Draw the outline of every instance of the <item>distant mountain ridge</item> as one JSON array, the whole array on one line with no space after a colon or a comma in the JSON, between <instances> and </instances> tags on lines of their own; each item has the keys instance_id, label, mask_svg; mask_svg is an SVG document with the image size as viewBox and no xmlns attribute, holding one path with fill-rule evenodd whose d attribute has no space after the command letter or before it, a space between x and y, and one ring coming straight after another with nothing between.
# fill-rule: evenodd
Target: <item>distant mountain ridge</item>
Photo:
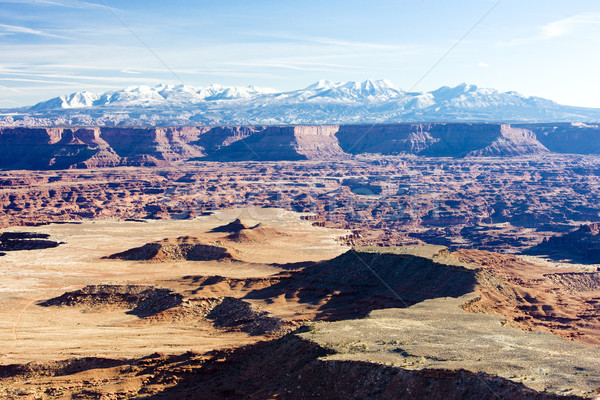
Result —
<instances>
[{"instance_id":1,"label":"distant mountain ridge","mask_svg":"<svg viewBox=\"0 0 600 400\"><path fill-rule=\"evenodd\" d=\"M147 107L163 105L174 106L192 105L204 101L244 99L255 97L261 94L269 94L275 92L270 89L261 89L250 86L246 88L240 87L226 87L218 85L211 85L207 87L197 89L182 85L168 85L162 84L155 87L139 86L128 87L120 90L114 90L99 94L85 91L81 92L75 92L65 96L60 96L36 104L28 109L33 110L73 109L77 108L118 106L125 107Z\"/></svg>"},{"instance_id":2,"label":"distant mountain ridge","mask_svg":"<svg viewBox=\"0 0 600 400\"><path fill-rule=\"evenodd\" d=\"M430 92L406 92L387 80L367 80L363 82L334 82L322 80L302 89L284 92L251 86L247 87L230 87L215 85L199 88L180 85L135 86L103 93L77 92L47 100L27 108L0 111L0 126L184 126L205 125L209 126L230 125L314 125L415 122L589 122L600 121L600 109L564 106L543 98L524 96L514 92L501 92L464 83L455 87L445 86Z\"/></svg>"}]
</instances>

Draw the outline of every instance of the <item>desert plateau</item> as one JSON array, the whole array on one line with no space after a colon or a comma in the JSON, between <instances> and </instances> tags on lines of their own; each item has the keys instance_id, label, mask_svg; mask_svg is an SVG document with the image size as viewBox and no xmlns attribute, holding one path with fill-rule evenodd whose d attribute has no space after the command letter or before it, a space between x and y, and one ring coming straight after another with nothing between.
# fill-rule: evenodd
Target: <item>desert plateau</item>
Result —
<instances>
[{"instance_id":1,"label":"desert plateau","mask_svg":"<svg viewBox=\"0 0 600 400\"><path fill-rule=\"evenodd\" d=\"M495 152L465 152L481 144L455 142L453 155L385 154L365 150L341 151L341 132L359 128L277 129L229 138L232 130L195 129L186 146L159 130L123 130L123 144L108 147L100 142L104 130L36 129L37 133L56 135L41 152L29 168L0 171L1 329L0 394L3 398L110 399L326 398L563 399L593 398L600 394L600 273L598 261L600 164L595 155L557 154L539 144L515 155L516 144L498 140ZM425 131L438 125L385 126L366 133L375 143L392 134L432 136ZM217 131L225 135L211 157L200 144ZM268 160L249 160L240 143L254 135L267 135L245 145ZM469 139L491 126L455 125ZM11 135L33 135L18 129L0 131L8 145ZM511 132L512 126L494 126L495 132ZM282 148L289 132L295 141ZM288 157L290 150L309 157ZM83 143L83 137L96 137L95 142Z\"/></svg>"}]
</instances>

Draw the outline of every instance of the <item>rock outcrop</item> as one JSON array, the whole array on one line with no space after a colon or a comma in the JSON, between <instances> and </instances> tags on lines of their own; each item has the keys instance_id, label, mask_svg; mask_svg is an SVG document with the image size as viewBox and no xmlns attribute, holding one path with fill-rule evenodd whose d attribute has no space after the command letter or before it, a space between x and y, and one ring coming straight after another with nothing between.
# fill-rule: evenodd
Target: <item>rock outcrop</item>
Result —
<instances>
[{"instance_id":1,"label":"rock outcrop","mask_svg":"<svg viewBox=\"0 0 600 400\"><path fill-rule=\"evenodd\" d=\"M211 230L211 232L219 232L234 233L238 232L242 230L249 229L248 225L247 227L239 218L231 222L221 226L216 227Z\"/></svg>"},{"instance_id":2,"label":"rock outcrop","mask_svg":"<svg viewBox=\"0 0 600 400\"><path fill-rule=\"evenodd\" d=\"M222 261L235 259L233 250L218 246L204 243L196 238L186 236L175 239L165 239L158 242L148 243L142 246L111 255L105 258L138 261L156 261L160 262L173 261L210 261L215 260Z\"/></svg>"},{"instance_id":3,"label":"rock outcrop","mask_svg":"<svg viewBox=\"0 0 600 400\"><path fill-rule=\"evenodd\" d=\"M280 237L284 237L289 236L288 234L281 232L274 228L266 226L259 224L253 227L245 229L241 229L237 231L233 232L226 236L226 238L235 242L244 243L256 243L263 242L274 239Z\"/></svg>"},{"instance_id":4,"label":"rock outcrop","mask_svg":"<svg viewBox=\"0 0 600 400\"><path fill-rule=\"evenodd\" d=\"M129 313L140 317L148 317L177 306L182 302L182 296L167 289L154 287L147 285L91 285L78 290L65 293L60 296L40 303L39 305L46 307L57 306L80 307L96 308L103 309L107 307L130 308Z\"/></svg>"},{"instance_id":5,"label":"rock outcrop","mask_svg":"<svg viewBox=\"0 0 600 400\"><path fill-rule=\"evenodd\" d=\"M3 252L9 251L30 250L35 250L58 247L60 243L53 240L49 240L50 235L46 234L27 232L5 232L0 235L0 250ZM5 253L0 254L5 256Z\"/></svg>"}]
</instances>

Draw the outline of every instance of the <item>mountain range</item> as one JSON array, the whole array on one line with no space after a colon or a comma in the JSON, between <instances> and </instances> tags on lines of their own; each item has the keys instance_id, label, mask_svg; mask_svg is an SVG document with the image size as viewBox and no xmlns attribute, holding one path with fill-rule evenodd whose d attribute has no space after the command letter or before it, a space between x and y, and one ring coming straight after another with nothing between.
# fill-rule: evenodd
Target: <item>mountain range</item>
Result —
<instances>
[{"instance_id":1,"label":"mountain range","mask_svg":"<svg viewBox=\"0 0 600 400\"><path fill-rule=\"evenodd\" d=\"M515 92L501 92L464 83L455 87L445 86L431 92L406 92L387 80L367 80L363 82L334 82L322 80L302 89L284 92L251 86L247 87L229 87L218 85L197 88L181 85L135 86L103 93L77 92L40 102L31 107L0 111L0 126L63 126L67 125L104 126L164 126L275 125L363 124L368 123L428 122L589 122L600 121L600 109L566 106L538 97L523 96Z\"/></svg>"}]
</instances>

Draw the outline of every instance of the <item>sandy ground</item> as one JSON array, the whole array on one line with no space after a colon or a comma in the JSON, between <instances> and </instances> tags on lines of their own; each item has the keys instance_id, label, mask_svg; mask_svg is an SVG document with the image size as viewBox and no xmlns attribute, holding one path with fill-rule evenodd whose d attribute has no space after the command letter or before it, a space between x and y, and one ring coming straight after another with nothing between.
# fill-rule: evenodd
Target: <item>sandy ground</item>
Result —
<instances>
[{"instance_id":1,"label":"sandy ground","mask_svg":"<svg viewBox=\"0 0 600 400\"><path fill-rule=\"evenodd\" d=\"M344 279L351 281L366 267L347 260L330 271L337 281L312 282L313 276L304 276L309 267L295 274L278 264L331 259L349 250L336 239L350 232L316 227L300 218L300 214L271 208L227 210L193 220L160 220L144 222L97 220L74 224L55 224L33 228L11 228L6 230L46 233L64 244L52 249L11 252L0 258L0 365L63 360L76 357L139 358L158 352L168 357L190 351L202 358L207 351L240 347L269 337L220 328L205 318L172 318L174 314L157 314L143 319L115 306L42 307L40 302L92 285L149 285L173 290L192 300L229 296L241 299L276 318L283 318L297 324L314 319L323 303L347 307L335 299L344 290L356 291L356 286L344 287ZM476 276L477 286L456 296L429 299L403 309L389 308L372 311L364 318L325 322L308 322L309 331L298 335L336 352L325 360L363 361L391 365L408 370L462 370L498 376L536 390L592 397L600 387L600 347L569 341L546 332L524 330L552 330L557 318L583 310L593 310L598 288L582 285L588 281L546 278L558 272L569 272L565 266L532 264L514 256L471 250L450 253L442 246L409 246L401 248L360 248L364 255L384 253L430 259L449 271ZM38 390L64 390L64 399L102 379L103 393L138 393L139 388L150 384L137 376L130 366L90 370L67 376L16 378L6 393L25 393L33 399ZM101 258L168 237L195 236L203 242L233 249L239 261L174 261L158 262L111 260ZM238 218L247 226L260 225L271 229L268 237L237 242L225 238L226 232L209 232ZM287 281L289 292L273 290L262 297L244 297L249 291L269 287L286 276L295 276L300 288ZM434 289L412 275L421 273L405 266L411 275L396 277L400 282L389 282L402 288L402 282L416 280L412 285ZM593 314L586 320L565 323L569 329L594 330L596 318ZM508 326L509 317L535 315L529 324ZM373 265L392 277L405 264ZM223 277L205 286L201 277ZM570 272L588 271L572 265ZM127 379L120 379L119 371L129 374ZM378 282L369 273L364 279ZM466 312L465 304L471 304L471 312Z\"/></svg>"},{"instance_id":2,"label":"sandy ground","mask_svg":"<svg viewBox=\"0 0 600 400\"><path fill-rule=\"evenodd\" d=\"M139 357L154 352L176 353L191 350L201 352L218 348L237 346L257 340L244 333L216 333L208 324L170 323L149 324L121 310L87 310L65 307L40 307L39 302L91 284L149 284L164 287L180 287L179 279L185 276L214 275L236 278L265 277L281 272L281 269L268 264L318 260L332 258L348 250L337 242L336 238L349 232L315 227L309 222L300 220L299 214L273 208L267 209L241 209L229 210L193 220L173 221L126 222L113 220L88 221L81 224L54 224L32 228L11 228L4 231L30 231L50 234L52 239L65 242L57 248L39 250L10 252L0 260L0 364L6 364L63 359L76 356ZM183 236L196 236L211 242L222 242L225 233L208 233L211 229L228 223L237 218L249 226L259 223L273 227L290 236L274 237L262 244L225 242L227 246L234 247L244 262L194 262L190 261L148 262L113 260L101 260L102 257L158 240Z\"/></svg>"}]
</instances>

